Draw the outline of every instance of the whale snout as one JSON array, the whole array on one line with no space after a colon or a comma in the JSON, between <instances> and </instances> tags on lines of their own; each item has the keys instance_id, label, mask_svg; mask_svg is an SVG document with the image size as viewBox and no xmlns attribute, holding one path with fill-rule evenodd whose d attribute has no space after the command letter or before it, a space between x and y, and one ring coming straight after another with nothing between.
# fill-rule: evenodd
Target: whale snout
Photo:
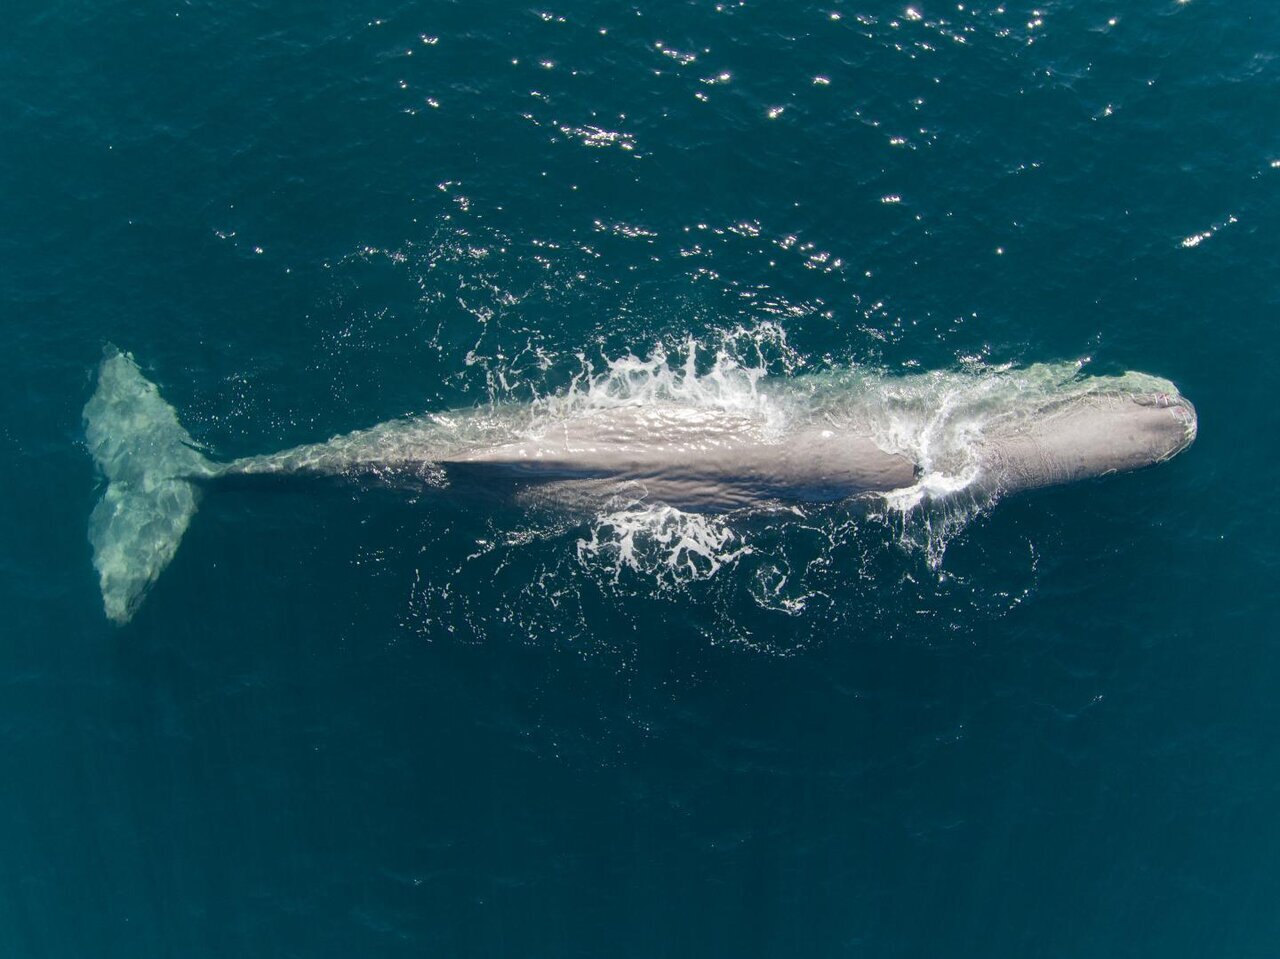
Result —
<instances>
[{"instance_id":1,"label":"whale snout","mask_svg":"<svg viewBox=\"0 0 1280 959\"><path fill-rule=\"evenodd\" d=\"M1144 394L1135 398L1138 404L1149 408L1156 417L1161 433L1167 436L1171 445L1163 458L1167 459L1181 452L1191 445L1196 438L1198 430L1198 419L1195 407L1187 398L1175 391Z\"/></svg>"},{"instance_id":2,"label":"whale snout","mask_svg":"<svg viewBox=\"0 0 1280 959\"><path fill-rule=\"evenodd\" d=\"M1178 447L1178 451L1187 447L1195 440L1198 429L1198 419L1196 409L1192 403L1180 394L1161 394L1161 405L1168 410L1175 423L1181 427L1184 435L1182 444Z\"/></svg>"}]
</instances>

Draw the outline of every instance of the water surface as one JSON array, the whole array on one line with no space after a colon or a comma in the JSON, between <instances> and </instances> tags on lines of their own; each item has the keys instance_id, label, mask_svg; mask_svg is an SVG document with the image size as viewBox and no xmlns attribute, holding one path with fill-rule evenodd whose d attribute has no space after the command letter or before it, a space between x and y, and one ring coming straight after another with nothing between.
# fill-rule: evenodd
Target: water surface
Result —
<instances>
[{"instance_id":1,"label":"water surface","mask_svg":"<svg viewBox=\"0 0 1280 959\"><path fill-rule=\"evenodd\" d=\"M19 956L947 956L1273 956L1278 936L1277 653L1274 363L1280 302L1277 8L1268 2L856 4L126 4L68 0L14 12L0 54L0 321L3 325L0 587L8 617L0 642L0 942ZM893 375L1081 361L1100 374L1140 369L1171 379L1198 406L1201 437L1188 453L1151 471L1017 497L946 528L821 514L706 527L726 562L680 570L665 561L663 517L639 531L633 567L615 561L632 514L563 521L526 507L338 484L232 489L206 499L174 561L128 627L104 618L85 530L99 489L79 419L106 342L133 352L200 442L226 459L282 449L404 415L562 394L587 364L679 354L692 337L707 373L722 343L776 380L851 368Z\"/></svg>"}]
</instances>

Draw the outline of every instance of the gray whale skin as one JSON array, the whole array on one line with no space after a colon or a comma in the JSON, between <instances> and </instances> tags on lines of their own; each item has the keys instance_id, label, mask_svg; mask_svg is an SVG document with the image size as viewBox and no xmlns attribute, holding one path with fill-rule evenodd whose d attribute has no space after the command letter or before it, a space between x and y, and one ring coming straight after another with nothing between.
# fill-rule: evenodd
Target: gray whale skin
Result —
<instances>
[{"instance_id":1,"label":"gray whale skin","mask_svg":"<svg viewBox=\"0 0 1280 959\"><path fill-rule=\"evenodd\" d=\"M517 410L478 409L396 421L284 452L218 463L201 454L169 405L128 354L109 348L99 368L97 389L85 408L86 442L108 484L91 517L89 533L107 617L121 625L131 618L151 584L173 556L205 488L229 477L294 475L376 475L401 483L411 479L537 487L567 503L590 509L625 487L642 491L647 500L697 511L738 509L765 501L822 502L912 488L921 470L909 457L885 448L873 437L811 421L769 433L750 414L671 401L577 409L534 425ZM1036 488L1132 470L1167 460L1193 443L1198 425L1194 407L1164 380L1165 389L1079 391L1040 403L1032 417L993 418L973 443L978 469L971 485L991 495Z\"/></svg>"}]
</instances>

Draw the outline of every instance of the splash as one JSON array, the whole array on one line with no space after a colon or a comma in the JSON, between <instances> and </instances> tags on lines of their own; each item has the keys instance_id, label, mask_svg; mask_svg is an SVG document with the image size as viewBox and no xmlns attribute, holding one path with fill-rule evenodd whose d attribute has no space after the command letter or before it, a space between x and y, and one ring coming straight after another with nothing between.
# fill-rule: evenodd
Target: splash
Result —
<instances>
[{"instance_id":1,"label":"splash","mask_svg":"<svg viewBox=\"0 0 1280 959\"><path fill-rule=\"evenodd\" d=\"M690 336L679 344L657 343L646 358L631 353L615 358L604 357L598 365L583 354L578 355L581 368L564 391L537 399L533 405L534 421L555 422L591 410L673 403L695 408L714 409L755 417L777 428L785 423L786 412L772 397L759 388L770 374L791 375L804 365L804 357L788 344L785 331L779 324L767 322L750 327L740 326L721 332L706 344Z\"/></svg>"},{"instance_id":2,"label":"splash","mask_svg":"<svg viewBox=\"0 0 1280 959\"><path fill-rule=\"evenodd\" d=\"M753 552L744 535L733 528L727 518L686 512L667 505L649 504L636 500L617 509L602 513L593 520L588 536L576 542L577 559L585 568L606 571L617 584L625 571L632 571L663 585L672 586L709 578Z\"/></svg>"}]
</instances>

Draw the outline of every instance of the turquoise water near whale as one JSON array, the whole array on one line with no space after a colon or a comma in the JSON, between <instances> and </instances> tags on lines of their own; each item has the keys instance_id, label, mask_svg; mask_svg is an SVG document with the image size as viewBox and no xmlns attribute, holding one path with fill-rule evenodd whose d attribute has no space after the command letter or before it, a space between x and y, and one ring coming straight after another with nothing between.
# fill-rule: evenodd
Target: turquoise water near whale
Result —
<instances>
[{"instance_id":1,"label":"turquoise water near whale","mask_svg":"<svg viewBox=\"0 0 1280 959\"><path fill-rule=\"evenodd\" d=\"M13 8L0 49L0 397L0 600L0 952L16 956L1273 956L1280 942L1280 729L1275 360L1280 342L1280 8L1266 2L667 4L54 2ZM86 530L100 490L80 417L108 342L132 352L198 443L225 459L269 452L409 414L564 394L580 373L633 354L641 367L680 369L690 340L702 378L739 363L779 381L850 368L891 376L1081 361L1098 374L1141 369L1170 379L1197 405L1201 434L1186 454L1145 472L1008 498L991 509L906 520L823 511L703 523L672 515L562 517L481 496L427 497L373 483L291 483L210 491L172 562L128 625L105 618ZM690 535L707 550L670 564L670 544Z\"/></svg>"}]
</instances>

